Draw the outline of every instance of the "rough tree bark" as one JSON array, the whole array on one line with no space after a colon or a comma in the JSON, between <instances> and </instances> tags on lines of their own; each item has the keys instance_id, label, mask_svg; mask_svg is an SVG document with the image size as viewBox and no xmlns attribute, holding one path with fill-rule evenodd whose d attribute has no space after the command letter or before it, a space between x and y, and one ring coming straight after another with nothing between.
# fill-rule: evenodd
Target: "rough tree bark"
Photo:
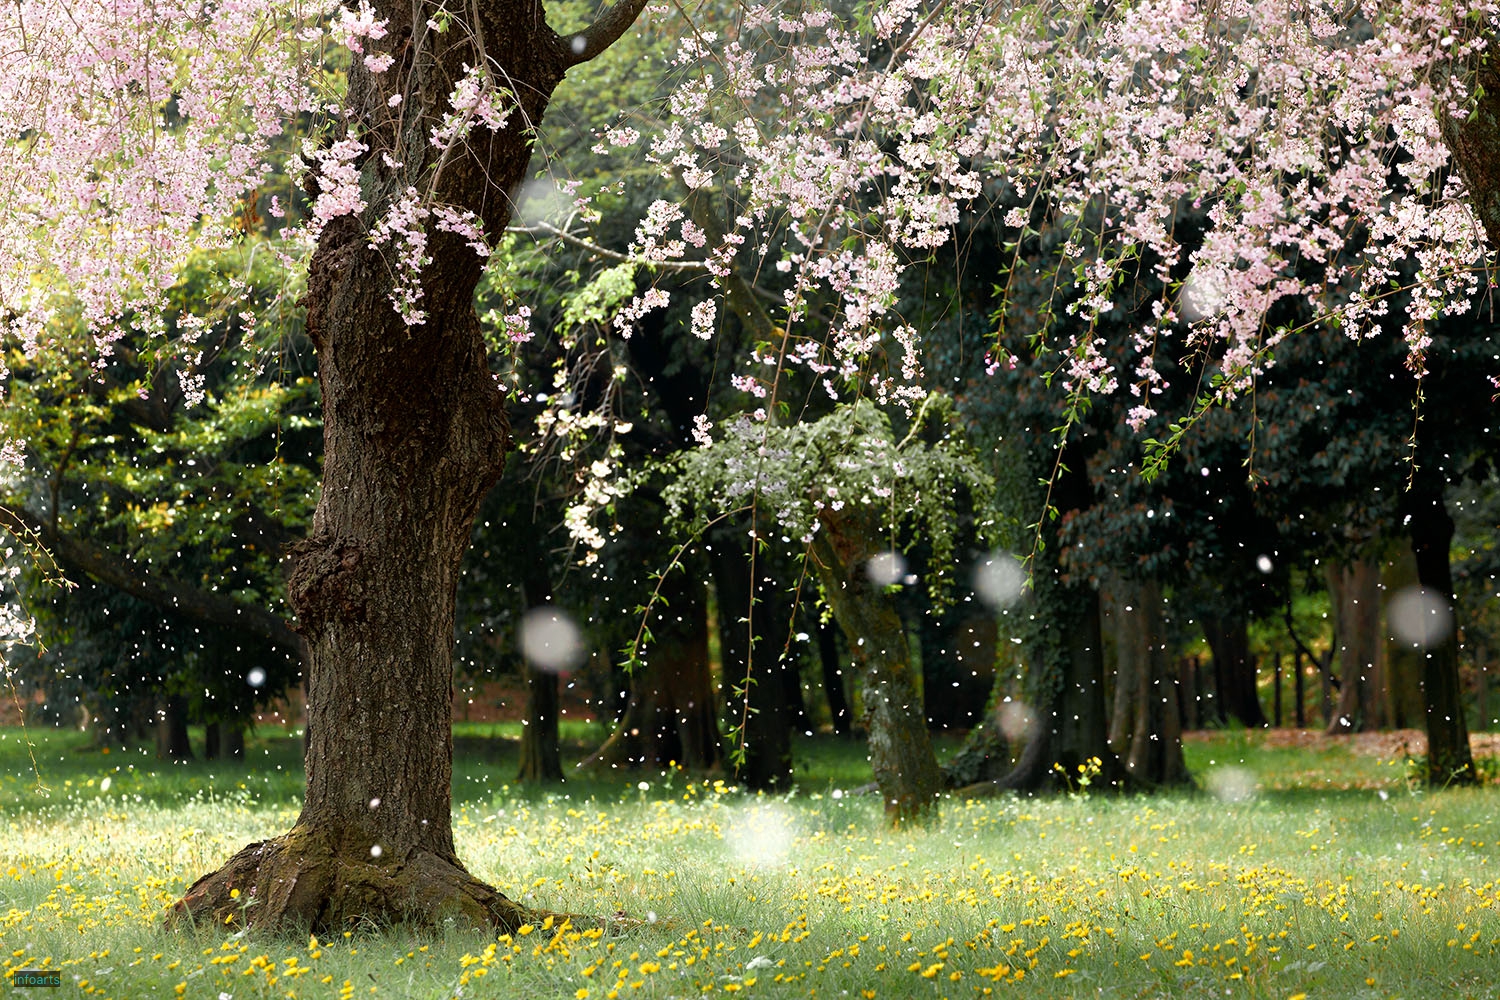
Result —
<instances>
[{"instance_id":1,"label":"rough tree bark","mask_svg":"<svg viewBox=\"0 0 1500 1000\"><path fill-rule=\"evenodd\" d=\"M1439 626L1438 637L1425 648L1422 674L1428 754L1428 783L1440 787L1450 784L1474 784L1478 779L1472 756L1465 717L1459 671L1457 622L1450 562L1450 546L1455 526L1445 507L1441 486L1422 482L1428 476L1421 476L1403 502L1421 586L1445 605L1448 612L1446 627Z\"/></svg>"},{"instance_id":2,"label":"rough tree bark","mask_svg":"<svg viewBox=\"0 0 1500 1000\"><path fill-rule=\"evenodd\" d=\"M926 724L922 701L910 660L909 641L892 598L868 579L864 566L881 549L881 534L868 524L861 508L850 507L838 513L825 509L820 516L822 528L814 537L813 556L823 591L850 647L852 661L860 668L864 728L867 732L870 760L888 824L895 826L924 821L933 814L943 782Z\"/></svg>"},{"instance_id":3,"label":"rough tree bark","mask_svg":"<svg viewBox=\"0 0 1500 1000\"><path fill-rule=\"evenodd\" d=\"M1380 633L1379 563L1362 556L1344 565L1328 564L1326 574L1335 614L1335 647L1340 683L1337 706L1326 728L1328 735L1344 735L1375 729L1379 723L1380 679L1377 675L1378 644Z\"/></svg>"},{"instance_id":4,"label":"rough tree bark","mask_svg":"<svg viewBox=\"0 0 1500 1000\"><path fill-rule=\"evenodd\" d=\"M366 239L387 206L411 185L421 185L437 202L476 213L488 233L499 234L510 219L512 195L526 175L534 126L567 68L599 54L631 25L644 0L620 0L580 34L563 40L547 25L541 0L477 0L441 34L426 27L441 5L375 0L374 17L386 20L393 67L376 77L356 58L349 71L348 118L370 150L358 162L367 211L334 219L323 231L310 268L306 301L308 331L317 353L324 419L323 485L310 536L296 547L288 592L308 647L307 789L301 814L288 834L251 845L193 884L175 908L175 918L327 930L360 919L439 925L447 917L512 931L532 914L468 873L454 851L451 814L451 653L456 579L479 501L499 476L509 441L502 393L491 374L473 300L482 262L458 235L431 232L422 283L426 322L408 328L391 307L395 269ZM429 140L467 66L479 66L507 83L516 105L504 130L476 129L463 146L442 154ZM405 87L404 100L392 107L386 84Z\"/></svg>"},{"instance_id":5,"label":"rough tree bark","mask_svg":"<svg viewBox=\"0 0 1500 1000\"><path fill-rule=\"evenodd\" d=\"M1497 38L1491 33L1490 50L1471 77L1465 81L1468 93L1482 95L1465 104L1466 115L1460 119L1447 114L1445 102L1437 102L1444 139L1470 192L1470 200L1477 218L1485 230L1491 247L1500 247L1500 68L1492 54Z\"/></svg>"}]
</instances>

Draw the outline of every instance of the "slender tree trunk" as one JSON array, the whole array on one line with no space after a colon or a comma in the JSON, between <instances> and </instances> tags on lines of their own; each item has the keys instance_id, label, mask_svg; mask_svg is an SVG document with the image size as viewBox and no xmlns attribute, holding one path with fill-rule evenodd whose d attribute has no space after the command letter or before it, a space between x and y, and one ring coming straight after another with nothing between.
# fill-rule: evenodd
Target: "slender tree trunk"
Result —
<instances>
[{"instance_id":1,"label":"slender tree trunk","mask_svg":"<svg viewBox=\"0 0 1500 1000\"><path fill-rule=\"evenodd\" d=\"M678 573L664 582L664 602L657 606L651 626L654 639L632 679L630 700L619 725L604 744L582 766L592 769L630 767L666 768L672 762L699 773L715 769L721 762L716 707L709 670L706 592L699 579Z\"/></svg>"},{"instance_id":2,"label":"slender tree trunk","mask_svg":"<svg viewBox=\"0 0 1500 1000\"><path fill-rule=\"evenodd\" d=\"M1130 746L1139 723L1137 712L1140 701L1138 696L1143 674L1147 671L1146 659L1150 640L1143 628L1144 621L1139 602L1141 594L1134 580L1114 580L1114 608L1109 616L1114 627L1115 641L1115 657L1114 684L1108 741L1117 754L1125 754Z\"/></svg>"},{"instance_id":3,"label":"slender tree trunk","mask_svg":"<svg viewBox=\"0 0 1500 1000\"><path fill-rule=\"evenodd\" d=\"M228 721L220 724L220 756L224 761L242 762L245 755L245 727L243 723L238 721Z\"/></svg>"},{"instance_id":4,"label":"slender tree trunk","mask_svg":"<svg viewBox=\"0 0 1500 1000\"><path fill-rule=\"evenodd\" d=\"M561 762L559 742L559 678L556 673L527 666L524 671L526 694L526 716L522 729L517 779L518 783L529 784L562 782L564 778Z\"/></svg>"},{"instance_id":5,"label":"slender tree trunk","mask_svg":"<svg viewBox=\"0 0 1500 1000\"><path fill-rule=\"evenodd\" d=\"M1453 783L1468 784L1477 782L1464 713L1459 671L1457 623L1450 563L1450 546L1455 526L1448 514L1440 488L1417 487L1409 492L1405 504L1409 516L1408 525L1421 587L1447 607L1448 621L1436 629L1436 641L1426 646L1422 672L1428 745L1428 783L1440 787Z\"/></svg>"},{"instance_id":6,"label":"slender tree trunk","mask_svg":"<svg viewBox=\"0 0 1500 1000\"><path fill-rule=\"evenodd\" d=\"M1233 717L1249 728L1266 727L1267 721L1260 703L1256 683L1256 663L1249 650L1247 623L1243 613L1204 616L1204 632L1212 653L1218 709L1226 717Z\"/></svg>"},{"instance_id":7,"label":"slender tree trunk","mask_svg":"<svg viewBox=\"0 0 1500 1000\"><path fill-rule=\"evenodd\" d=\"M1338 706L1326 730L1331 735L1343 735L1375 729L1378 724L1379 680L1376 667L1380 604L1379 585L1379 565L1372 560L1362 557L1346 565L1329 564L1327 571L1330 594L1334 597L1335 637L1340 683Z\"/></svg>"},{"instance_id":8,"label":"slender tree trunk","mask_svg":"<svg viewBox=\"0 0 1500 1000\"><path fill-rule=\"evenodd\" d=\"M1199 674L1199 662L1197 656L1190 656L1182 659L1179 664L1182 717L1185 730L1195 730L1201 727L1200 708L1201 700Z\"/></svg>"},{"instance_id":9,"label":"slender tree trunk","mask_svg":"<svg viewBox=\"0 0 1500 1000\"><path fill-rule=\"evenodd\" d=\"M1488 706L1489 682L1489 668L1488 651L1486 647L1480 647L1477 652L1475 660L1476 668L1476 683L1477 705L1479 718L1476 729L1481 730L1487 730L1491 729Z\"/></svg>"},{"instance_id":10,"label":"slender tree trunk","mask_svg":"<svg viewBox=\"0 0 1500 1000\"><path fill-rule=\"evenodd\" d=\"M189 737L186 702L180 695L172 695L164 698L158 711L157 736L157 756L162 759L177 762L189 761L194 759Z\"/></svg>"},{"instance_id":11,"label":"slender tree trunk","mask_svg":"<svg viewBox=\"0 0 1500 1000\"><path fill-rule=\"evenodd\" d=\"M811 728L802 686L800 666L796 658L789 654L784 664L784 668L781 672L784 695L786 699L789 727L796 732L809 732Z\"/></svg>"},{"instance_id":12,"label":"slender tree trunk","mask_svg":"<svg viewBox=\"0 0 1500 1000\"><path fill-rule=\"evenodd\" d=\"M1408 546L1404 548L1385 564L1382 576L1384 586L1383 605L1387 612L1379 638L1384 640L1379 644L1381 725L1399 728L1418 728L1425 724L1425 706L1422 690L1423 650L1409 640L1398 637L1391 627L1388 611L1391 600L1405 590L1419 586L1415 554Z\"/></svg>"},{"instance_id":13,"label":"slender tree trunk","mask_svg":"<svg viewBox=\"0 0 1500 1000\"><path fill-rule=\"evenodd\" d=\"M751 789L780 790L790 787L792 779L791 731L783 680L786 623L782 607L785 597L757 560L755 579L751 580L751 563L745 550L725 533L715 539L711 555L713 576L719 601L719 631L725 688L730 692L727 702L727 722L731 732L738 732L737 745L743 747L743 760L736 765L736 778Z\"/></svg>"},{"instance_id":14,"label":"slender tree trunk","mask_svg":"<svg viewBox=\"0 0 1500 1000\"><path fill-rule=\"evenodd\" d=\"M1273 706L1272 723L1274 727L1281 728L1283 720L1283 706L1282 685L1283 679L1282 654L1278 649L1271 653L1273 660Z\"/></svg>"},{"instance_id":15,"label":"slender tree trunk","mask_svg":"<svg viewBox=\"0 0 1500 1000\"><path fill-rule=\"evenodd\" d=\"M455 586L478 503L499 476L509 442L502 390L491 373L473 299L483 263L461 236L429 227L421 285L425 322L408 326L393 309L404 239L372 248L369 235L407 190L419 185L433 203L473 212L487 233L498 235L510 219L511 194L526 176L536 124L567 66L598 54L632 22L641 4L623 0L566 42L548 27L540 0L475 0L447 33L427 30L437 6L374 0L374 16L388 27L380 48L396 57L388 72L373 75L358 58L351 62L345 108L368 154L354 161L366 207L359 216L337 216L324 228L310 267L306 298L308 332L317 353L324 428L323 484L310 535L294 549L288 595L307 645L307 786L301 813L290 833L246 847L219 870L196 881L174 910L178 918L324 931L361 919L441 925L448 917L511 931L533 915L469 874L455 854L451 810L451 697ZM501 75L515 104L505 129L478 128L447 153L432 145L431 132L452 110L450 97L472 65Z\"/></svg>"},{"instance_id":16,"label":"slender tree trunk","mask_svg":"<svg viewBox=\"0 0 1500 1000\"><path fill-rule=\"evenodd\" d=\"M205 760L214 760L219 758L221 750L221 733L220 724L216 722L210 722L205 725L204 744L204 752L203 756Z\"/></svg>"},{"instance_id":17,"label":"slender tree trunk","mask_svg":"<svg viewBox=\"0 0 1500 1000\"><path fill-rule=\"evenodd\" d=\"M936 814L936 802L942 783L910 657L910 644L892 598L868 580L863 568L877 550L879 536L850 508L840 516L826 510L813 547L823 591L847 639L854 662L860 669L864 726L868 735L870 763L883 800L886 820L893 827L927 820Z\"/></svg>"},{"instance_id":18,"label":"slender tree trunk","mask_svg":"<svg viewBox=\"0 0 1500 1000\"><path fill-rule=\"evenodd\" d=\"M517 778L518 783L558 783L564 780L559 747L559 679L556 671L540 669L528 662L523 669L526 693L526 716L523 722ZM522 578L523 601L529 610L551 605L554 598L546 550L539 542L540 527L534 523L535 507L530 507L526 519L525 535L519 545L526 563Z\"/></svg>"},{"instance_id":19,"label":"slender tree trunk","mask_svg":"<svg viewBox=\"0 0 1500 1000\"><path fill-rule=\"evenodd\" d=\"M835 625L820 621L817 627L824 693L827 699L831 720L835 733L843 738L851 735L852 717L844 687L843 673L838 652Z\"/></svg>"},{"instance_id":20,"label":"slender tree trunk","mask_svg":"<svg viewBox=\"0 0 1500 1000\"><path fill-rule=\"evenodd\" d=\"M1300 730L1306 727L1305 704L1305 669L1302 657L1302 653L1299 649L1294 652L1293 658L1294 668L1294 718L1296 728Z\"/></svg>"}]
</instances>

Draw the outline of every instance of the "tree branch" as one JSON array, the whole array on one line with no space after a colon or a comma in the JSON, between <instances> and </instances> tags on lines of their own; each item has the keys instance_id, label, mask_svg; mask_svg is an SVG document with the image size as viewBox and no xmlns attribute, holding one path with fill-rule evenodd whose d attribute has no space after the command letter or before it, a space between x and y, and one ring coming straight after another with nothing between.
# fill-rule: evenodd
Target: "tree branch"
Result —
<instances>
[{"instance_id":1,"label":"tree branch","mask_svg":"<svg viewBox=\"0 0 1500 1000\"><path fill-rule=\"evenodd\" d=\"M24 509L0 507L0 528L24 540L38 540L45 546L58 565L69 571L82 574L160 608L182 614L208 625L250 633L300 657L305 653L305 642L281 617L265 609L155 575L137 564L129 564L102 547L70 537L54 529L47 521Z\"/></svg>"},{"instance_id":2,"label":"tree branch","mask_svg":"<svg viewBox=\"0 0 1500 1000\"><path fill-rule=\"evenodd\" d=\"M1285 622L1287 633L1292 640L1297 650L1303 654L1327 677L1333 690L1339 690L1341 686L1339 679L1331 674L1329 667L1330 660L1318 657L1303 641L1296 632L1293 616L1292 602L1289 598L1284 609Z\"/></svg>"},{"instance_id":3,"label":"tree branch","mask_svg":"<svg viewBox=\"0 0 1500 1000\"><path fill-rule=\"evenodd\" d=\"M588 61L598 56L623 35L635 21L637 17L646 4L646 0L617 0L613 4L601 12L591 24L582 31L562 40L565 51L565 62L570 67Z\"/></svg>"},{"instance_id":4,"label":"tree branch","mask_svg":"<svg viewBox=\"0 0 1500 1000\"><path fill-rule=\"evenodd\" d=\"M673 271L706 270L708 266L707 262L694 260L672 261L650 261L611 250L591 241L579 237L563 229L543 221L527 226L508 226L506 232L514 234L536 236L549 236L609 260L625 263L634 263L649 269Z\"/></svg>"}]
</instances>

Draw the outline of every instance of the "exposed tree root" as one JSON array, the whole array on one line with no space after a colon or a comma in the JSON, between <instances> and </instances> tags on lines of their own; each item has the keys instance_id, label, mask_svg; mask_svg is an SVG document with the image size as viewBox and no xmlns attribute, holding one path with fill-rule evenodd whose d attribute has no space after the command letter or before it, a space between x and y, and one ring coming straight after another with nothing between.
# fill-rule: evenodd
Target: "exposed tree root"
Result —
<instances>
[{"instance_id":1,"label":"exposed tree root","mask_svg":"<svg viewBox=\"0 0 1500 1000\"><path fill-rule=\"evenodd\" d=\"M246 846L220 869L196 881L166 916L169 927L186 922L330 932L364 921L437 928L450 919L476 927L508 934L548 914L521 906L467 872L456 858L413 848L403 857L371 857L369 844L337 844L327 835L299 826L283 836Z\"/></svg>"}]
</instances>

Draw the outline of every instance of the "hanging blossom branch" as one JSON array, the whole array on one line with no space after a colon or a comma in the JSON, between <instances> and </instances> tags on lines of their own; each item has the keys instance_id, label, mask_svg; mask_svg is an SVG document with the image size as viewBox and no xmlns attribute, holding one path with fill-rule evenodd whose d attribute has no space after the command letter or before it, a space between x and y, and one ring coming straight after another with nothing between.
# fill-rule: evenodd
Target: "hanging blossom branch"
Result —
<instances>
[{"instance_id":1,"label":"hanging blossom branch","mask_svg":"<svg viewBox=\"0 0 1500 1000\"><path fill-rule=\"evenodd\" d=\"M802 322L814 296L838 303L835 322L807 336L822 348L786 360L820 365L861 386L864 361L888 343L908 360L874 386L890 399L920 399L919 337L893 310L908 261L946 243L979 195L1013 200L1003 226L1018 245L1046 225L1074 233L1061 246L1055 295L1041 306L1035 350L1061 350L1058 382L1075 400L1116 391L1121 382L1094 328L1144 258L1167 289L1135 343L1144 356L1127 382L1142 394L1136 426L1156 415L1148 400L1166 386L1149 355L1178 344L1218 355L1215 397L1225 401L1250 386L1283 335L1264 318L1275 302L1298 297L1357 339L1375 333L1393 280L1411 294L1404 330L1412 368L1421 374L1431 320L1467 308L1487 250L1466 189L1451 165L1440 122L1464 121L1473 98L1468 86L1497 29L1497 6L1484 0L1409 0L1396 4L1193 2L1159 0L1107 8L1075 0L1032 4L924 5L909 0L882 6L867 29L820 6L751 6L726 38L701 29L682 39L676 63L694 74L672 94L661 125L645 136L615 135L601 151L630 146L693 190L723 189L743 208L708 254L718 280L738 267L784 274L786 327ZM687 214L657 202L641 223L659 253L670 255L692 231ZM1179 244L1173 226L1182 211L1206 213L1210 228L1199 247ZM1084 332L1053 344L1046 333L1061 310L1078 318ZM650 307L666 305L653 288Z\"/></svg>"},{"instance_id":2,"label":"hanging blossom branch","mask_svg":"<svg viewBox=\"0 0 1500 1000\"><path fill-rule=\"evenodd\" d=\"M65 0L16 0L0 9L0 185L6 209L0 216L0 333L33 357L60 313L77 309L92 340L96 368L103 368L116 342L131 329L163 336L165 296L190 253L221 247L238 238L242 204L271 176L271 149L297 114L319 110L308 65L313 49L298 41L306 24L273 0L207 5L191 0L97 4ZM313 2L302 11L315 23L329 8ZM8 465L19 456L13 448L0 456Z\"/></svg>"}]
</instances>

